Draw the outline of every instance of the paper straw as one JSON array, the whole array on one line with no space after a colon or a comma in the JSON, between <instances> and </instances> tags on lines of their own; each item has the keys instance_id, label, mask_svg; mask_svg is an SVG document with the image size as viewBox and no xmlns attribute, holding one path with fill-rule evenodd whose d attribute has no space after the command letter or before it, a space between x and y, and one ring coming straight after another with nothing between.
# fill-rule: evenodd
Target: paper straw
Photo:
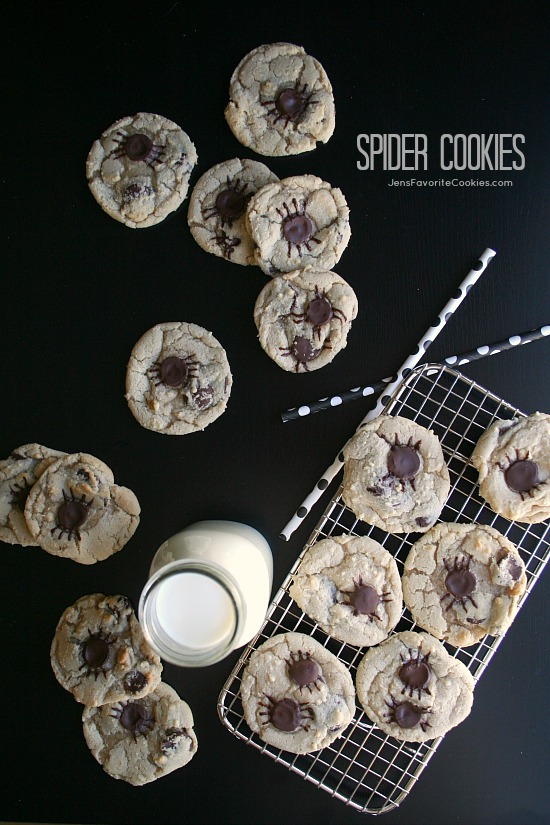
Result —
<instances>
[{"instance_id":1,"label":"paper straw","mask_svg":"<svg viewBox=\"0 0 550 825\"><path fill-rule=\"evenodd\" d=\"M358 428L375 418L381 413L390 399L392 394L421 359L428 348L460 305L471 288L481 276L496 253L493 249L487 248L463 281L453 296L447 303L434 322L420 341L415 350L405 361L392 381L386 385L383 393L379 398L376 405L361 421ZM343 466L343 451L341 451L297 510L280 534L280 538L287 541L290 537L301 524L321 495Z\"/></svg>"},{"instance_id":2,"label":"paper straw","mask_svg":"<svg viewBox=\"0 0 550 825\"><path fill-rule=\"evenodd\" d=\"M281 417L284 422L304 417L361 398L379 394L393 379L392 375L374 383L361 387L357 387L342 393L333 396L320 399L314 402L290 409L281 413ZM485 345L461 354L446 357L440 364L452 366L460 366L540 339L544 337L550 336L550 324L538 328L514 335L500 341Z\"/></svg>"}]
</instances>

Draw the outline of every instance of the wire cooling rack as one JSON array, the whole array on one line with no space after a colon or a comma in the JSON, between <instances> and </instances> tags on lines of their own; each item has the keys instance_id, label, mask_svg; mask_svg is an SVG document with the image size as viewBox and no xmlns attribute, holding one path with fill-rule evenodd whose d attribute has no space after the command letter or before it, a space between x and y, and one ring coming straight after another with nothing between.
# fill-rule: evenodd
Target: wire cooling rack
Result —
<instances>
[{"instance_id":1,"label":"wire cooling rack","mask_svg":"<svg viewBox=\"0 0 550 825\"><path fill-rule=\"evenodd\" d=\"M299 557L271 604L263 627L243 653L222 689L218 701L218 713L223 724L237 737L355 809L370 814L382 813L397 807L409 793L444 737L419 744L398 741L373 725L359 705L353 721L343 736L321 751L306 755L295 755L266 744L245 724L239 692L242 672L251 653L274 634L294 631L311 635L347 665L355 681L355 671L366 650L341 643L329 637L301 611L289 595L289 587L307 549L317 540L344 533L371 536L392 553L401 572L410 548L418 534L391 535L358 520L342 502L340 487L330 502ZM441 521L474 522L493 526L516 545L526 565L527 589L520 602L522 606L550 556L550 525L546 523L530 525L511 522L495 514L478 495L477 474L469 459L477 440L493 420L525 415L487 390L446 366L427 364L413 371L385 408L384 413L404 416L434 431L441 442L451 478L450 495L440 517ZM477 682L503 638L485 637L475 645L460 649L445 645L449 652L464 663ZM417 629L406 608L395 631Z\"/></svg>"}]
</instances>

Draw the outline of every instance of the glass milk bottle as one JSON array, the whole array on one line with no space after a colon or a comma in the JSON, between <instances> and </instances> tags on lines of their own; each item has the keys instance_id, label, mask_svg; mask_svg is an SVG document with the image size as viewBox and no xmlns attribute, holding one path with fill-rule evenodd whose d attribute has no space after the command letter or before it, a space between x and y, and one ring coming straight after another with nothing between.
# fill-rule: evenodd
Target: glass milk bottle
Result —
<instances>
[{"instance_id":1,"label":"glass milk bottle","mask_svg":"<svg viewBox=\"0 0 550 825\"><path fill-rule=\"evenodd\" d=\"M260 533L250 526L231 521L213 520L199 522L186 528L163 543L154 556L147 581L139 602L139 619L147 639L163 659L179 666L196 667L213 664L251 640L263 623L269 602L272 584L272 555L269 545Z\"/></svg>"}]
</instances>

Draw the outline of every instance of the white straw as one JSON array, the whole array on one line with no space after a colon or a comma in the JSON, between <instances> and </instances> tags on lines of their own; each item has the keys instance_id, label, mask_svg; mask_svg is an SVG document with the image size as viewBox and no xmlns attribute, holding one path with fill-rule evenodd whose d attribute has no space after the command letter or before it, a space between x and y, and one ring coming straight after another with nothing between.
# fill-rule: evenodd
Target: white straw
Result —
<instances>
[{"instance_id":1,"label":"white straw","mask_svg":"<svg viewBox=\"0 0 550 825\"><path fill-rule=\"evenodd\" d=\"M454 295L447 303L432 326L428 330L419 343L415 351L407 358L398 372L396 378L384 388L383 394L379 398L376 405L361 421L358 428L378 416L389 401L393 393L422 358L427 349L439 334L449 319L460 305L471 288L478 280L491 260L497 253L488 247L480 257L478 261L463 281ZM326 471L279 535L286 542L299 526L342 467L344 462L342 451Z\"/></svg>"}]
</instances>

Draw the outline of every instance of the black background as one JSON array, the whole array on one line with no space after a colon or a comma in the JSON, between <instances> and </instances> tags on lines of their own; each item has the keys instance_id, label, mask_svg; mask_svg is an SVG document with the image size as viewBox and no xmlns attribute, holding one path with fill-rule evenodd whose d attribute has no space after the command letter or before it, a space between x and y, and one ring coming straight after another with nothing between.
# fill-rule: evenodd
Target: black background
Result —
<instances>
[{"instance_id":1,"label":"black background","mask_svg":"<svg viewBox=\"0 0 550 825\"><path fill-rule=\"evenodd\" d=\"M81 707L57 684L49 665L49 645L60 614L74 600L90 592L126 593L136 605L157 545L184 526L207 517L248 522L264 534L273 548L277 589L313 528L315 513L286 544L276 536L371 406L368 399L283 425L280 411L390 374L397 369L487 245L499 253L430 350L431 361L550 322L548 3L412 3L188 4L167 3L22 3L3 10L3 198L0 452L5 456L22 443L37 442L68 452L89 451L112 467L117 481L135 491L143 508L140 527L123 552L89 568L30 548L2 545L2 772L0 818L8 821L101 823L362 823L366 818L240 742L221 726L215 700L238 654L203 671L165 666L164 677L191 704L200 750L188 767L140 789L108 778L90 754L81 733ZM213 164L235 156L256 157L235 140L223 117L230 74L249 49L277 40L298 43L322 62L334 87L337 129L329 143L298 157L262 159L279 177L312 172L342 189L351 209L352 239L336 270L354 286L361 307L344 351L323 370L298 376L279 369L259 347L252 315L255 298L267 279L258 268L236 266L200 250L185 224L187 204L156 227L134 231L106 216L88 191L84 170L91 142L117 118L140 111L159 112L181 125L195 143L200 157L190 185ZM480 682L470 718L447 736L402 807L381 817L385 823L548 823L550 816L547 695L550 676L548 649L550 576L544 573ZM227 412L201 434L166 438L139 427L124 401L125 367L133 344L151 325L172 320L192 321L212 331L226 349L235 380ZM525 412L550 411L547 340L465 366L463 372ZM526 169L513 172L440 172L438 138L445 133L519 133L525 136ZM430 170L419 174L358 170L358 133L426 133L430 141ZM391 178L513 180L513 187L390 188Z\"/></svg>"}]
</instances>

